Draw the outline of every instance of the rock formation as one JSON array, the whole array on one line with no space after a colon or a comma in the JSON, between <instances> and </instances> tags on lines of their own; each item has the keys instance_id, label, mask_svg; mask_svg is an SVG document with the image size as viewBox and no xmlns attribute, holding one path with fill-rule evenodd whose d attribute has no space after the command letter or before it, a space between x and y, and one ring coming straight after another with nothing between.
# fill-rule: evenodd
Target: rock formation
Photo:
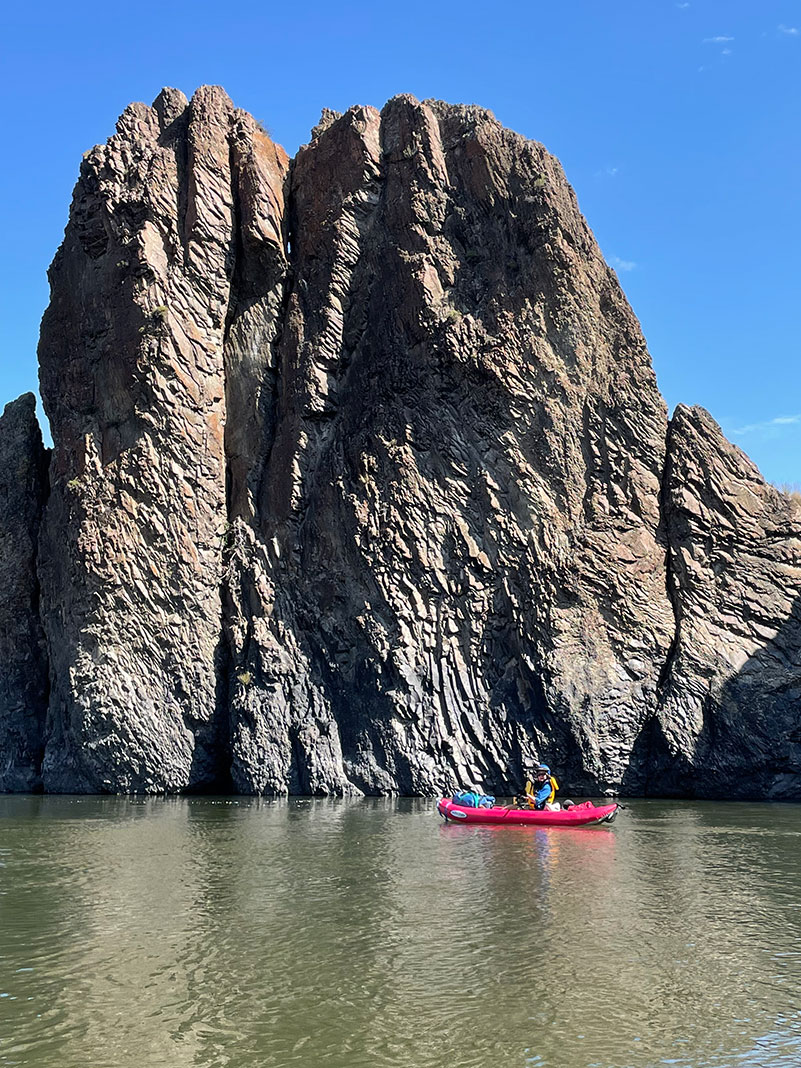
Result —
<instances>
[{"instance_id":1,"label":"rock formation","mask_svg":"<svg viewBox=\"0 0 801 1068\"><path fill-rule=\"evenodd\" d=\"M44 636L39 617L39 586L36 571L36 559L40 519L47 493L47 459L35 413L35 398L31 393L6 406L0 420L0 792L35 791L41 784L40 774L48 693L48 672Z\"/></svg>"},{"instance_id":2,"label":"rock formation","mask_svg":"<svg viewBox=\"0 0 801 1068\"><path fill-rule=\"evenodd\" d=\"M120 118L117 135L84 157L65 240L50 270L52 300L43 322L40 346L41 392L53 432L52 491L43 527L41 563L42 611L51 657L50 730L42 769L47 789L174 790L211 783L218 775L222 552L226 531L226 444L231 456L230 478L236 500L245 492L239 476L257 442L264 350L260 346L265 311L276 301L271 289L262 286L271 257L284 258L279 216L286 158L221 91L205 88L188 104L182 94L166 90L150 108L134 104ZM241 307L234 283L244 289ZM254 274L239 282L247 265ZM248 345L240 338L247 321ZM226 335L235 339L226 353Z\"/></svg>"},{"instance_id":3,"label":"rock formation","mask_svg":"<svg viewBox=\"0 0 801 1068\"><path fill-rule=\"evenodd\" d=\"M656 681L671 641L673 617L665 588L664 552L657 540L666 415L637 325L583 220L556 161L478 109L425 104L401 96L383 110L355 109L325 127L294 161L290 189L293 274L279 349L281 380L273 447L265 473L260 542L250 557L259 625L237 659L232 707L234 778L239 789L433 792L461 781L479 781L508 792L524 765L544 749L581 786L616 784L641 724L655 705Z\"/></svg>"},{"instance_id":4,"label":"rock formation","mask_svg":"<svg viewBox=\"0 0 801 1068\"><path fill-rule=\"evenodd\" d=\"M582 217L557 161L479 109L396 97L383 108L327 112L293 162L219 89L205 87L188 100L172 89L123 113L115 136L85 156L64 241L50 271L52 295L40 342L41 390L54 441L36 574L28 562L26 610L0 592L0 614L46 632L50 680L48 724L42 718L41 658L7 688L14 696L0 710L0 749L8 769L4 789L30 789L40 771L45 790L169 791L231 788L248 793L431 793L470 783L508 794L532 759L549 759L572 790L801 796L799 515L699 410L678 409L670 427L639 326ZM0 512L17 550L35 538L43 503L42 477L27 498L27 543ZM17 742L22 707L31 711L26 757ZM11 436L25 463L41 471L35 448ZM746 783L744 771L756 759L761 772Z\"/></svg>"},{"instance_id":5,"label":"rock formation","mask_svg":"<svg viewBox=\"0 0 801 1068\"><path fill-rule=\"evenodd\" d=\"M671 596L676 609L675 643L666 667L664 691L657 720L657 741L651 754L650 788L656 793L695 796L798 798L801 767L801 504L764 482L755 465L723 436L717 424L703 409L678 407L671 424L665 483L665 506L669 551Z\"/></svg>"}]
</instances>

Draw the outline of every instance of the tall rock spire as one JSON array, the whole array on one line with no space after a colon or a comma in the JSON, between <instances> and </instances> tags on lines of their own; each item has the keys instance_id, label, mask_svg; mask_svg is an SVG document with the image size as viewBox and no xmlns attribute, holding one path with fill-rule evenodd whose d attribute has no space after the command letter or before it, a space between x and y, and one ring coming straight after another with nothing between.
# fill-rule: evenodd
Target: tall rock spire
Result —
<instances>
[{"instance_id":1,"label":"tall rock spire","mask_svg":"<svg viewBox=\"0 0 801 1068\"><path fill-rule=\"evenodd\" d=\"M41 393L53 432L52 492L44 523L41 573L43 614L52 664L51 730L43 766L47 789L170 790L201 787L217 778L220 755L218 677L221 654L221 545L226 537L226 334L239 329L248 309L237 306L233 289L239 258L270 242L281 247L282 180L287 158L215 87L203 87L188 104L182 94L166 89L151 107L135 103L120 118L116 135L84 157L65 239L50 271L52 300L43 322L40 347ZM232 403L238 427L248 424L269 357L255 338L247 360L233 342L227 360L242 373ZM243 451L235 430L228 446L236 458ZM255 396L242 400L250 382Z\"/></svg>"},{"instance_id":2,"label":"tall rock spire","mask_svg":"<svg viewBox=\"0 0 801 1068\"><path fill-rule=\"evenodd\" d=\"M47 493L47 459L35 413L35 398L31 393L7 405L0 419L0 792L29 792L41 788L41 766L47 704L48 674L44 637L39 618L39 590L36 572L36 561L39 527Z\"/></svg>"}]
</instances>

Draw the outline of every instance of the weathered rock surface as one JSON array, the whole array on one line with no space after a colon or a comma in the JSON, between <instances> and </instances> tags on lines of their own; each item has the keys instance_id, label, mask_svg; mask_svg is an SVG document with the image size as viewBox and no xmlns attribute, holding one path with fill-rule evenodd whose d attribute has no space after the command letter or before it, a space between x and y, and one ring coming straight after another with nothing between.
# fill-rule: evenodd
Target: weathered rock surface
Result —
<instances>
[{"instance_id":1,"label":"weathered rock surface","mask_svg":"<svg viewBox=\"0 0 801 1068\"><path fill-rule=\"evenodd\" d=\"M166 89L152 106L131 105L110 141L85 156L64 243L51 269L52 295L40 346L42 392L55 443L37 572L52 677L42 776L48 790L169 791L229 787L254 793L431 793L469 782L502 794L513 790L530 760L548 759L571 790L800 796L798 696L801 519L703 412L679 409L670 427L638 324L582 217L558 163L540 146L504 129L484 110L397 97L384 108L326 112L293 162L221 90L205 87L191 99ZM762 770L742 787L746 746ZM35 598L26 618L37 627Z\"/></svg>"},{"instance_id":2,"label":"weathered rock surface","mask_svg":"<svg viewBox=\"0 0 801 1068\"><path fill-rule=\"evenodd\" d=\"M51 269L52 301L43 321L40 352L42 398L53 430L52 490L44 524L41 561L42 607L52 669L51 720L42 774L48 790L175 790L206 785L218 778L222 549L226 528L226 444L231 458L231 481L240 508L248 507L239 472L259 443L250 433L261 403L261 363L268 363L269 339L261 346L262 307L272 299L269 291L249 292L263 275L244 276L241 258L256 267L263 248L283 244L272 215L279 214L286 158L219 89L204 88L188 104L183 95L167 89L150 108L135 103L120 118L117 135L84 157L65 239ZM226 333L239 338L246 320L252 326L246 350L238 339L226 353ZM226 439L226 377L231 395L232 428Z\"/></svg>"},{"instance_id":3,"label":"weathered rock surface","mask_svg":"<svg viewBox=\"0 0 801 1068\"><path fill-rule=\"evenodd\" d=\"M0 420L0 791L31 791L39 788L48 686L48 673L44 637L39 620L39 590L36 572L36 558L40 521L47 494L47 459L35 414L35 398L31 393L6 406Z\"/></svg>"},{"instance_id":4,"label":"weathered rock surface","mask_svg":"<svg viewBox=\"0 0 801 1068\"><path fill-rule=\"evenodd\" d=\"M325 126L295 160L290 187L293 273L279 352L281 377L275 440L268 464L248 601L257 603L248 641L238 658L232 706L235 782L244 790L431 792L469 780L507 791L538 752L562 768L579 788L617 785L643 720L656 708L656 681L671 641L673 622L659 537L659 486L667 421L641 334L612 273L605 265L558 165L541 147L503 129L488 112L400 98L383 110L355 109Z\"/></svg>"},{"instance_id":5,"label":"weathered rock surface","mask_svg":"<svg viewBox=\"0 0 801 1068\"><path fill-rule=\"evenodd\" d=\"M671 423L665 491L672 599L676 609L676 643L667 667L665 684L650 761L649 789L658 795L801 798L801 504L765 483L755 465L723 436L717 424L703 409L678 407Z\"/></svg>"}]
</instances>

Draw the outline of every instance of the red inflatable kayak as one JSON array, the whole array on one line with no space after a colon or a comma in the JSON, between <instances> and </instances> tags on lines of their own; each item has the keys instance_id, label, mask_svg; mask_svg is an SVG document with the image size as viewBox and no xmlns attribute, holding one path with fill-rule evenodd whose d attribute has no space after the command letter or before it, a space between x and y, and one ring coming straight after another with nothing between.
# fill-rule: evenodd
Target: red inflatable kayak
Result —
<instances>
[{"instance_id":1,"label":"red inflatable kayak","mask_svg":"<svg viewBox=\"0 0 801 1068\"><path fill-rule=\"evenodd\" d=\"M612 821L619 807L617 803L597 806L588 801L564 810L554 811L510 808L499 806L487 808L469 808L460 806L443 797L437 804L437 810L447 822L461 823L548 826L579 826Z\"/></svg>"}]
</instances>

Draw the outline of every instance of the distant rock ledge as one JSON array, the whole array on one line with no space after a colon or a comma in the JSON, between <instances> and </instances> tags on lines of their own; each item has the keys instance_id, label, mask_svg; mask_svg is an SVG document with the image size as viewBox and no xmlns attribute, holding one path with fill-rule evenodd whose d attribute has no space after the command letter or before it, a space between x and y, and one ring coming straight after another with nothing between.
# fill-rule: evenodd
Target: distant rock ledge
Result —
<instances>
[{"instance_id":1,"label":"distant rock ledge","mask_svg":"<svg viewBox=\"0 0 801 1068\"><path fill-rule=\"evenodd\" d=\"M545 759L576 794L801 799L801 516L701 409L679 407L670 422L638 324L582 216L558 162L539 145L505 129L485 110L399 96L384 107L325 113L294 161L217 87L202 87L189 101L176 89L125 110L113 137L84 156L63 243L50 269L51 296L39 347L41 392L55 447L45 452L29 394L5 408L0 427L0 790L67 792L232 791L251 794L436 794L467 784L508 796L533 760Z\"/></svg>"}]
</instances>

